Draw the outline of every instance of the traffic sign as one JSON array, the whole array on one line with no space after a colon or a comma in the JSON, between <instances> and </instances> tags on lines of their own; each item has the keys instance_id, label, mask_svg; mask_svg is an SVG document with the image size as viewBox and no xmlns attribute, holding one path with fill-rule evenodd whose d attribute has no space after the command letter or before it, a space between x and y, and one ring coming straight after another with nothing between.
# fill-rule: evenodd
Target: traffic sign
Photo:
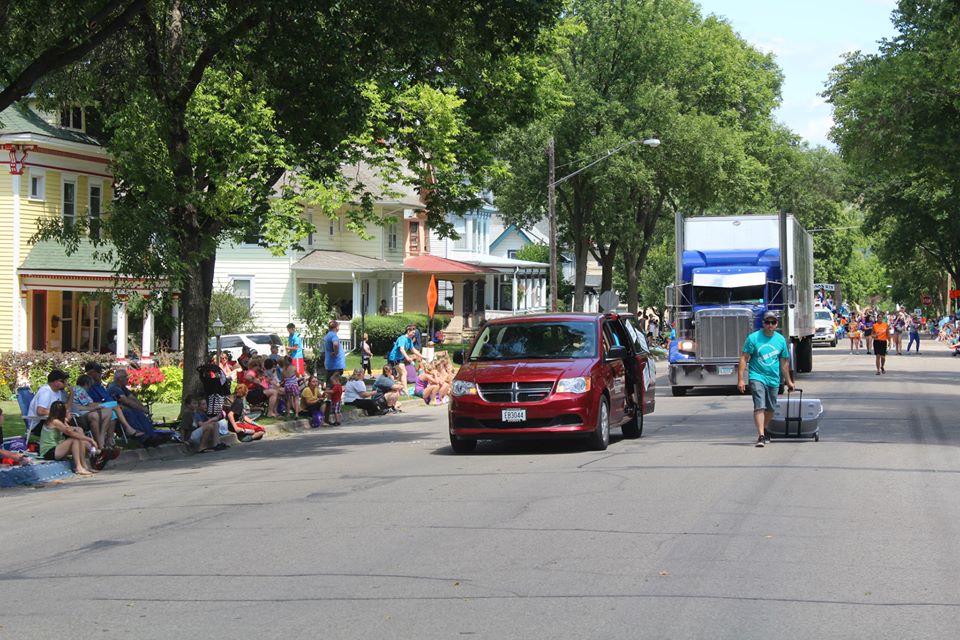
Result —
<instances>
[{"instance_id":1,"label":"traffic sign","mask_svg":"<svg viewBox=\"0 0 960 640\"><path fill-rule=\"evenodd\" d=\"M932 305L933 301L931 296L930 295L924 294L921 299L921 301L924 306L928 306Z\"/></svg>"}]
</instances>

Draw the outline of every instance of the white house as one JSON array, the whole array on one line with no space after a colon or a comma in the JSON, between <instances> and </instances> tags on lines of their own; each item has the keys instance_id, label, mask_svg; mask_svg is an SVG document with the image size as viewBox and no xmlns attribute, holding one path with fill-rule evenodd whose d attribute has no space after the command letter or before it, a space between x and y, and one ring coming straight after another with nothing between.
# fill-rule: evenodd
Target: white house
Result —
<instances>
[{"instance_id":1,"label":"white house","mask_svg":"<svg viewBox=\"0 0 960 640\"><path fill-rule=\"evenodd\" d=\"M403 311L403 274L408 270L403 264L404 253L403 230L405 217L410 217L423 206L417 193L408 186L382 183L366 164L344 167L349 178L360 181L376 196L374 211L386 224L369 224L366 229L369 239L364 239L346 229L344 215L353 204L342 207L337 217L328 217L312 207L305 207L304 214L316 230L301 242L302 250L290 250L278 257L259 245L226 243L218 249L214 280L215 289L228 289L236 296L247 301L254 313L257 330L284 333L288 322L303 323L299 313L299 299L302 294L317 290L326 294L331 304L336 304L341 319L377 314L383 303L390 314ZM344 322L341 328L341 337L349 348L351 341L349 322Z\"/></svg>"}]
</instances>

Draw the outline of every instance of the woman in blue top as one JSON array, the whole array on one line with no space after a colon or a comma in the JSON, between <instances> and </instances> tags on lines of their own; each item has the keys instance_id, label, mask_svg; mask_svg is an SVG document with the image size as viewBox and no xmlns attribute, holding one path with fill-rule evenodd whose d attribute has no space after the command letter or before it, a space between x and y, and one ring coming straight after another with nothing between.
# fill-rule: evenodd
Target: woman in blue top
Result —
<instances>
[{"instance_id":1,"label":"woman in blue top","mask_svg":"<svg viewBox=\"0 0 960 640\"><path fill-rule=\"evenodd\" d=\"M413 359L421 359L422 357L419 351L415 348L413 339L418 329L414 323L407 326L404 334L398 337L388 357L388 365L392 367L399 372L400 381L403 386L404 391L400 392L406 395L407 381L406 364L413 362Z\"/></svg>"}]
</instances>

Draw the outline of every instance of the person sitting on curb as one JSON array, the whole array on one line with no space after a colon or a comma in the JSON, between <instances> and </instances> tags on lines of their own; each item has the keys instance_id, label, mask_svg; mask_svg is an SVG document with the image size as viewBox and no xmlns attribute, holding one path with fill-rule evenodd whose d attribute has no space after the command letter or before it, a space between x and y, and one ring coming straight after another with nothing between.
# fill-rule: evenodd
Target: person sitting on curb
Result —
<instances>
[{"instance_id":1,"label":"person sitting on curb","mask_svg":"<svg viewBox=\"0 0 960 640\"><path fill-rule=\"evenodd\" d=\"M301 410L300 415L309 417L311 421L311 427L320 427L323 417L324 393L319 384L319 379L315 376L310 376L307 385L303 390L301 394Z\"/></svg>"},{"instance_id":2,"label":"person sitting on curb","mask_svg":"<svg viewBox=\"0 0 960 640\"><path fill-rule=\"evenodd\" d=\"M382 396L387 408L394 412L400 412L396 405L399 399L401 391L405 389L405 386L395 380L392 366L388 365L383 367L382 375L378 377L374 383L374 401L376 402L378 396Z\"/></svg>"},{"instance_id":3,"label":"person sitting on curb","mask_svg":"<svg viewBox=\"0 0 960 640\"><path fill-rule=\"evenodd\" d=\"M63 370L55 369L47 375L47 383L39 388L30 403L27 416L29 424L29 429L32 433L45 422L49 415L50 409L54 402L58 401L64 404L66 410L63 422L69 422L72 418L67 395L63 392L67 384L68 375Z\"/></svg>"},{"instance_id":4,"label":"person sitting on curb","mask_svg":"<svg viewBox=\"0 0 960 640\"><path fill-rule=\"evenodd\" d=\"M230 430L234 431L238 439L242 442L249 442L262 439L265 434L265 429L261 426L246 420L244 415L245 405L244 400L248 392L247 386L242 385L237 385L234 391L233 399L226 411L226 417Z\"/></svg>"},{"instance_id":5,"label":"person sitting on curb","mask_svg":"<svg viewBox=\"0 0 960 640\"><path fill-rule=\"evenodd\" d=\"M368 391L364 380L365 370L362 368L355 368L345 385L343 399L344 403L365 411L368 416L380 415L380 410L373 398L375 391Z\"/></svg>"},{"instance_id":6,"label":"person sitting on curb","mask_svg":"<svg viewBox=\"0 0 960 640\"><path fill-rule=\"evenodd\" d=\"M116 407L117 403L111 396L102 382L103 367L98 361L88 361L84 367L85 375L91 376L92 382L90 387L85 389L92 400L105 408ZM118 409L111 409L111 418L121 425L126 437L140 439L145 435L130 426L122 410ZM109 432L114 433L115 428Z\"/></svg>"},{"instance_id":7,"label":"person sitting on curb","mask_svg":"<svg viewBox=\"0 0 960 640\"><path fill-rule=\"evenodd\" d=\"M81 429L76 427L71 427L66 424L67 416L67 409L64 402L56 400L50 406L42 426L39 447L39 454L46 461L62 460L68 457L73 457L74 471L79 476L92 476L94 471L87 467L85 463L88 452L96 452L96 444L93 439L85 435ZM95 455L94 466L101 470L107 461L98 451Z\"/></svg>"},{"instance_id":8,"label":"person sitting on curb","mask_svg":"<svg viewBox=\"0 0 960 640\"><path fill-rule=\"evenodd\" d=\"M213 451L220 451L225 449L229 446L220 442L221 416L208 416L206 410L206 400L201 396L191 396L185 409L190 412L193 417L193 428L189 436L188 441L193 444L197 453L207 453Z\"/></svg>"},{"instance_id":9,"label":"person sitting on curb","mask_svg":"<svg viewBox=\"0 0 960 640\"><path fill-rule=\"evenodd\" d=\"M104 407L99 403L93 401L88 391L93 386L93 378L86 373L77 378L76 385L73 390L71 406L78 417L78 424L82 427L86 427L92 433L98 449L102 450L115 448L115 440L114 436L115 426L112 408Z\"/></svg>"},{"instance_id":10,"label":"person sitting on curb","mask_svg":"<svg viewBox=\"0 0 960 640\"><path fill-rule=\"evenodd\" d=\"M113 382L106 388L112 399L116 401L128 424L137 432L142 434L141 442L144 447L156 446L165 442L166 438L162 437L156 433L146 408L127 386L128 380L127 369L121 368L115 371Z\"/></svg>"},{"instance_id":11,"label":"person sitting on curb","mask_svg":"<svg viewBox=\"0 0 960 640\"><path fill-rule=\"evenodd\" d=\"M9 451L0 447L0 460L3 464L26 465L32 464L32 459L20 452ZM2 409L0 409L0 433L2 433L2 428L4 421L4 415Z\"/></svg>"},{"instance_id":12,"label":"person sitting on curb","mask_svg":"<svg viewBox=\"0 0 960 640\"><path fill-rule=\"evenodd\" d=\"M277 406L279 398L279 388L272 385L265 372L263 360L255 355L250 359L249 366L242 379L244 384L248 387L247 401L253 405L267 405L266 417L277 417Z\"/></svg>"}]
</instances>

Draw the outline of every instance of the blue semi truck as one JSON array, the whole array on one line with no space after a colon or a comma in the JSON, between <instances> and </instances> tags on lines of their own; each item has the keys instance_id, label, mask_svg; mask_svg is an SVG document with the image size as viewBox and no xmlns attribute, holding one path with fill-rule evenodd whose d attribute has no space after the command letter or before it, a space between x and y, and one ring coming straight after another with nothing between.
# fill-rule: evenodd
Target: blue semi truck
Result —
<instances>
[{"instance_id":1,"label":"blue semi truck","mask_svg":"<svg viewBox=\"0 0 960 640\"><path fill-rule=\"evenodd\" d=\"M781 214L677 218L677 258L675 283L667 287L667 303L676 331L669 348L669 379L673 395L681 396L696 387L735 387L738 381L737 365L746 335L762 327L763 314L770 309L780 316L780 329L790 346L792 371L812 372L814 326L813 239L792 215Z\"/></svg>"}]
</instances>

